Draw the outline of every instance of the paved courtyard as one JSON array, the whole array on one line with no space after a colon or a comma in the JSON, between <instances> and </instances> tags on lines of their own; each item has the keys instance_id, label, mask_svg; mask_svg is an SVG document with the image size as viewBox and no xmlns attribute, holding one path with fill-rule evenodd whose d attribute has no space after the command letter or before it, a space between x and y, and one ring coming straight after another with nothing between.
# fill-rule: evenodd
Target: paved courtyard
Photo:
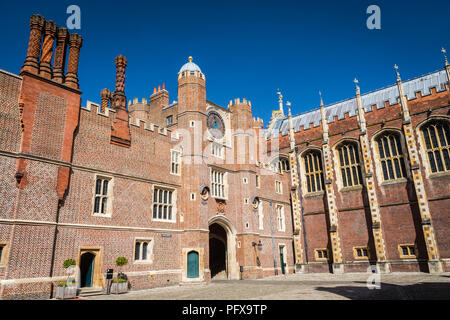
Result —
<instances>
[{"instance_id":1,"label":"paved courtyard","mask_svg":"<svg viewBox=\"0 0 450 320\"><path fill-rule=\"evenodd\" d=\"M380 289L368 289L367 280L370 274L355 274L342 275L326 274L296 274L285 276L274 276L256 280L246 280L236 281L218 280L206 285L191 285L175 286L136 291L120 295L107 295L86 297L82 299L96 300L103 299L136 300L270 300L310 300L387 299L405 300L414 299L450 299L450 273L435 275L420 273L394 273L381 275Z\"/></svg>"}]
</instances>

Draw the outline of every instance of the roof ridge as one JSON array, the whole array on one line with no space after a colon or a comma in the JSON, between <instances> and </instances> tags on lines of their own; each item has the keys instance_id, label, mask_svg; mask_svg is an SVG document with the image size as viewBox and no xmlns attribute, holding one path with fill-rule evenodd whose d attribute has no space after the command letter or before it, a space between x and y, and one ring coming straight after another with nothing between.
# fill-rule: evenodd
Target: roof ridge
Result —
<instances>
[{"instance_id":1,"label":"roof ridge","mask_svg":"<svg viewBox=\"0 0 450 320\"><path fill-rule=\"evenodd\" d=\"M403 81L402 80L403 84L434 74L444 71L441 69L435 71L427 73L423 75L419 76ZM361 97L390 88L396 86L396 84L392 84L378 89L372 90L368 92L361 94ZM351 101L357 97L352 97L350 98L344 99L324 106L325 109L336 105L347 101ZM320 106L319 108L315 108L292 116L292 118L294 118L298 116L304 115L311 112L315 111L320 110Z\"/></svg>"}]
</instances>

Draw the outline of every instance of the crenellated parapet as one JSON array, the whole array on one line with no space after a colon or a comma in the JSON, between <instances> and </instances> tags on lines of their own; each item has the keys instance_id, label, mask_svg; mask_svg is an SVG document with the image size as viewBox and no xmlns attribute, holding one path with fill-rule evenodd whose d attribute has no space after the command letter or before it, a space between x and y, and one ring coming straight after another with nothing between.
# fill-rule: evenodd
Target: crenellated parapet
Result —
<instances>
[{"instance_id":1,"label":"crenellated parapet","mask_svg":"<svg viewBox=\"0 0 450 320\"><path fill-rule=\"evenodd\" d=\"M130 116L128 122L129 126L132 127L156 133L160 135L167 136L173 141L175 140L179 140L179 134L172 130L154 123L149 120L145 120L138 118ZM111 127L114 123L116 116L117 111L112 108L106 108L103 112L101 104L96 103L88 100L86 106L82 106L80 110L87 112L92 113L99 116L103 118L107 118L111 123Z\"/></svg>"},{"instance_id":2,"label":"crenellated parapet","mask_svg":"<svg viewBox=\"0 0 450 320\"><path fill-rule=\"evenodd\" d=\"M240 98L236 98L230 101L228 105L228 109L231 114L231 119L232 127L237 130L247 130L252 128L253 122L252 112L251 105L251 101L244 98L241 100Z\"/></svg>"},{"instance_id":3,"label":"crenellated parapet","mask_svg":"<svg viewBox=\"0 0 450 320\"><path fill-rule=\"evenodd\" d=\"M253 117L253 127L256 128L261 128L261 130L264 126L263 119L262 119L258 117Z\"/></svg>"}]
</instances>

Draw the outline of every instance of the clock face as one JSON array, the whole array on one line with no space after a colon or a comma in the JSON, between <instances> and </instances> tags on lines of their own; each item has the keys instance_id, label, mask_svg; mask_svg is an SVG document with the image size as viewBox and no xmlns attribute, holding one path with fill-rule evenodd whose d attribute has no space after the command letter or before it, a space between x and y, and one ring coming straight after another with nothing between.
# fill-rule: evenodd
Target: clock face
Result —
<instances>
[{"instance_id":1,"label":"clock face","mask_svg":"<svg viewBox=\"0 0 450 320\"><path fill-rule=\"evenodd\" d=\"M214 137L218 139L222 138L224 135L224 125L223 121L221 117L217 112L211 111L208 115L207 121L207 125L208 129L213 136Z\"/></svg>"}]
</instances>

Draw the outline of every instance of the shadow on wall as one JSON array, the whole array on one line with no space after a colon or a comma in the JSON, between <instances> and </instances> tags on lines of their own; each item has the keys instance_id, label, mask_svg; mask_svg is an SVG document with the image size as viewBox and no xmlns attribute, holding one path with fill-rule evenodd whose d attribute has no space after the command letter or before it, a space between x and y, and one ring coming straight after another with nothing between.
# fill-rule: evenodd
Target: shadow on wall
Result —
<instances>
[{"instance_id":1,"label":"shadow on wall","mask_svg":"<svg viewBox=\"0 0 450 320\"><path fill-rule=\"evenodd\" d=\"M408 285L404 285L390 284L381 282L381 288L369 290L366 286L364 281L355 281L354 284L363 284L363 286L347 286L325 287L316 287L314 290L332 293L353 300L450 300L450 283L419 283Z\"/></svg>"}]
</instances>

